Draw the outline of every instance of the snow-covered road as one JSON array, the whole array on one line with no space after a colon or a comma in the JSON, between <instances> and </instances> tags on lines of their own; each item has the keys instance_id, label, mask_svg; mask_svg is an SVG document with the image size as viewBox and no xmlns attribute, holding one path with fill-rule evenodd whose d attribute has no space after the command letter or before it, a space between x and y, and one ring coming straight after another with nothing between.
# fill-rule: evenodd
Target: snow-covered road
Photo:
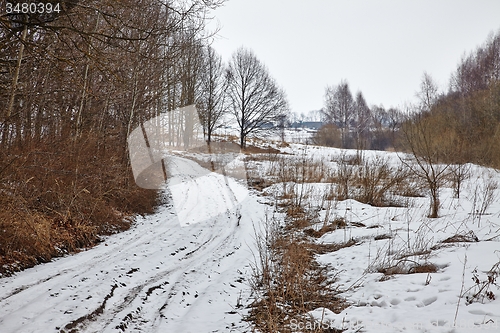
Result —
<instances>
[{"instance_id":1,"label":"snow-covered road","mask_svg":"<svg viewBox=\"0 0 500 333\"><path fill-rule=\"evenodd\" d=\"M232 179L213 173L200 177L201 167L193 161L181 158L173 158L169 166L174 182L180 180L191 185L177 189L182 199L173 204L171 199L153 215L138 219L130 230L110 237L95 248L26 270L12 277L0 279L0 333L18 332L27 333L42 332L213 332L244 331L241 315L236 307L240 297L248 297L248 278L253 255L254 224L258 225L264 217L265 209L245 188ZM178 221L192 217L197 223L182 227ZM234 208L237 196L240 200L246 196L245 200Z\"/></svg>"}]
</instances>

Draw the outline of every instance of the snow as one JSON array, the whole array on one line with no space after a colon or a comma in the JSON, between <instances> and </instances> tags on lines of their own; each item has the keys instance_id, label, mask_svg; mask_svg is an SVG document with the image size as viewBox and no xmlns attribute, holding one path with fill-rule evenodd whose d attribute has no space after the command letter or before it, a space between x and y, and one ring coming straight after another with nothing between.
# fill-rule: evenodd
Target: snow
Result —
<instances>
[{"instance_id":1,"label":"snow","mask_svg":"<svg viewBox=\"0 0 500 333\"><path fill-rule=\"evenodd\" d=\"M440 194L441 207L439 219L429 219L429 197L405 198L410 207L374 207L350 199L334 203L333 217L341 217L352 224L345 228L324 234L317 242L326 244L346 242L351 239L356 240L356 245L333 252L316 256L319 263L332 266L332 275L336 275L341 294L351 305L338 314L322 307L307 313L316 320L317 327L312 327L309 321L292 321L291 332L302 332L309 328L329 328L344 329L346 333L360 332L381 333L403 332L412 333L434 332L451 333L469 332L479 330L487 332L500 332L500 284L497 276L497 286L490 286L497 299L467 304L465 297L477 291L472 280L474 269L481 281L487 280L487 273L500 259L500 194L497 188L493 194L494 199L484 214L480 214L480 208L486 199L485 193L488 182L500 183L500 176L497 171L472 165L472 177L464 182L460 200L455 198L451 188L443 188ZM337 161L341 155L354 155L356 151L292 144L285 151L289 154L286 158L292 159L306 155L309 161L322 161L334 169ZM325 216L325 204L321 205L321 198L330 184L320 183L295 184L295 191L308 193L307 207L321 207L319 218L320 222ZM429 273L397 274L385 276L377 269L399 263L432 263L438 268L437 272ZM367 151L363 153L368 162L378 156L385 159L394 167L400 160L396 153ZM472 232L480 242L441 244L443 240L454 235L468 235ZM285 184L277 183L265 189L266 194L280 197ZM260 167L265 170L270 166L265 164ZM458 304L460 294L464 296ZM315 227L321 228L322 221ZM357 225L353 223L362 223L364 227ZM289 181L286 186L294 186Z\"/></svg>"},{"instance_id":2,"label":"snow","mask_svg":"<svg viewBox=\"0 0 500 333\"><path fill-rule=\"evenodd\" d=\"M171 194L177 218L181 226L188 226L217 216L229 210L234 210L239 214L239 206L247 195L247 191L245 187L235 182L234 179L228 178L217 172L210 172L189 160L176 157L171 157L168 162L171 178L169 178L167 187ZM234 170L234 165L238 165L237 161L232 161L224 167L230 170ZM199 202L203 202L203 213L200 214Z\"/></svg>"},{"instance_id":3,"label":"snow","mask_svg":"<svg viewBox=\"0 0 500 333\"><path fill-rule=\"evenodd\" d=\"M117 332L117 327L126 332L218 332L239 331L248 324L241 322L243 311L236 308L238 303L248 303L248 279L251 269L254 229L264 217L266 210L248 190L234 180L211 174L200 177L198 164L190 160L176 157L170 166L174 182L180 178L191 183L184 188L204 194L176 204L163 207L155 214L138 219L130 230L110 237L93 249L37 266L7 278L0 279L0 333L70 331L72 321L79 332ZM180 224L175 210L193 218L198 222L188 226ZM183 205L191 206L192 210L187 213ZM98 309L105 302L104 310L100 314ZM237 192L232 197L226 194L233 191ZM219 195L218 190L226 191L225 195Z\"/></svg>"},{"instance_id":4,"label":"snow","mask_svg":"<svg viewBox=\"0 0 500 333\"><path fill-rule=\"evenodd\" d=\"M138 218L130 230L107 238L95 248L20 272L14 276L0 279L0 333L70 331L74 327L80 332L246 332L253 331L242 318L252 300L248 284L255 251L255 230L273 209L271 205L282 189L284 184L274 184L263 192L270 197L259 197L244 186L244 181L208 171L192 160L173 156L168 165L171 177L165 195L169 202L152 215ZM440 218L428 219L429 198L408 198L409 207L373 207L351 199L335 202L333 215L349 222L361 222L365 227L351 224L346 228L327 233L316 241L320 243L342 243L354 238L356 245L317 256L318 262L331 265L343 297L351 304L338 315L323 307L309 312L323 328L332 327L346 329L346 333L360 332L377 333L410 332L464 333L473 331L500 332L500 288L492 287L497 299L468 304L460 295L471 295L474 291L473 274L484 280L492 266L500 260L500 214L499 189L494 191L494 200L483 214L479 214L488 180L500 182L498 171L472 165L473 176L465 182L460 199L454 198L452 189L444 187L440 194L441 204ZM341 154L352 155L356 152L294 143L281 150L288 155L323 161L333 168ZM377 269L402 257L420 263L432 263L439 269L433 273L397 274L386 276ZM312 194L309 199L314 207L320 205L322 193L328 190L329 183L308 183ZM478 237L479 242L442 244L451 235L471 233ZM394 166L400 161L396 153L365 152L365 158L385 157ZM263 176L272 164L264 160L253 164ZM292 332L303 332L307 324L295 321ZM324 208L320 213L320 219L326 215ZM240 155L234 165L243 161Z\"/></svg>"}]
</instances>

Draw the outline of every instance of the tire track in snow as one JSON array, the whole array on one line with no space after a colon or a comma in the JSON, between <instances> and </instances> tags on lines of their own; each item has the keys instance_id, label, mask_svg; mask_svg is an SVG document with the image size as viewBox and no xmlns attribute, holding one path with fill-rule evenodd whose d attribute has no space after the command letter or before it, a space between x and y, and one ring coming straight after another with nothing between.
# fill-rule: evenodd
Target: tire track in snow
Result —
<instances>
[{"instance_id":1,"label":"tire track in snow","mask_svg":"<svg viewBox=\"0 0 500 333\"><path fill-rule=\"evenodd\" d=\"M241 213L227 213L201 223L181 228L171 210L165 208L156 214L140 220L129 231L110 237L102 244L93 249L21 272L16 277L0 279L0 292L7 294L0 299L0 327L2 332L45 332L57 329L62 331L65 327L84 332L150 331L167 326L176 326L186 316L191 316L193 305L204 307L200 299L217 299L217 294L212 298L213 290L220 291L227 287L225 282L220 286L214 286L226 272L234 272L236 268L227 269L240 261L231 259L240 255L248 256L242 246L248 239L247 233L252 227L242 230L238 225ZM232 191L227 179L211 177L207 186L202 179L196 179L196 187L212 186L211 192L226 190ZM205 205L217 203L223 208L228 207L227 197L223 197L219 203L212 198L198 204L197 209L202 211ZM177 158L178 167L189 166L194 172L199 167L195 162Z\"/></svg>"}]
</instances>

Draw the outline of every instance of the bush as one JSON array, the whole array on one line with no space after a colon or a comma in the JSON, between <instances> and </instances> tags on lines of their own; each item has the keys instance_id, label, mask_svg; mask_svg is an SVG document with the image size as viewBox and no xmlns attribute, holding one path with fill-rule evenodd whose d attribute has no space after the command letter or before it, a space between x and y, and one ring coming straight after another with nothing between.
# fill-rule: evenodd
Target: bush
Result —
<instances>
[{"instance_id":1,"label":"bush","mask_svg":"<svg viewBox=\"0 0 500 333\"><path fill-rule=\"evenodd\" d=\"M341 132L337 125L331 124L326 124L319 129L315 134L312 139L314 144L319 145L331 147L341 147L342 143Z\"/></svg>"},{"instance_id":2,"label":"bush","mask_svg":"<svg viewBox=\"0 0 500 333\"><path fill-rule=\"evenodd\" d=\"M129 228L132 215L153 212L157 199L157 191L145 190L137 187L127 166L127 160L123 153L113 147L119 143L99 142L97 137L90 135L76 142L71 139L58 142L39 142L36 146L12 148L1 152L0 163L0 274L8 275L17 270L32 266L38 263L48 261L53 257L91 246L99 242L100 236Z\"/></svg>"}]
</instances>

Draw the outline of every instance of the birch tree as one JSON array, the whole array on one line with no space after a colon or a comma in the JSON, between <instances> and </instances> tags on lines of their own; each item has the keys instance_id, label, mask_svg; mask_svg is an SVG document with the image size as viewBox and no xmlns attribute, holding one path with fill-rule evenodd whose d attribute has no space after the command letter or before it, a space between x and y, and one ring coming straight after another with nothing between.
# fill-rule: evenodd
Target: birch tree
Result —
<instances>
[{"instance_id":1,"label":"birch tree","mask_svg":"<svg viewBox=\"0 0 500 333\"><path fill-rule=\"evenodd\" d=\"M327 86L325 90L325 105L324 112L328 122L336 124L341 129L342 143L342 148L346 148L347 144L348 135L351 123L355 116L355 103L348 84L346 80L342 80L340 84L336 86Z\"/></svg>"}]
</instances>

